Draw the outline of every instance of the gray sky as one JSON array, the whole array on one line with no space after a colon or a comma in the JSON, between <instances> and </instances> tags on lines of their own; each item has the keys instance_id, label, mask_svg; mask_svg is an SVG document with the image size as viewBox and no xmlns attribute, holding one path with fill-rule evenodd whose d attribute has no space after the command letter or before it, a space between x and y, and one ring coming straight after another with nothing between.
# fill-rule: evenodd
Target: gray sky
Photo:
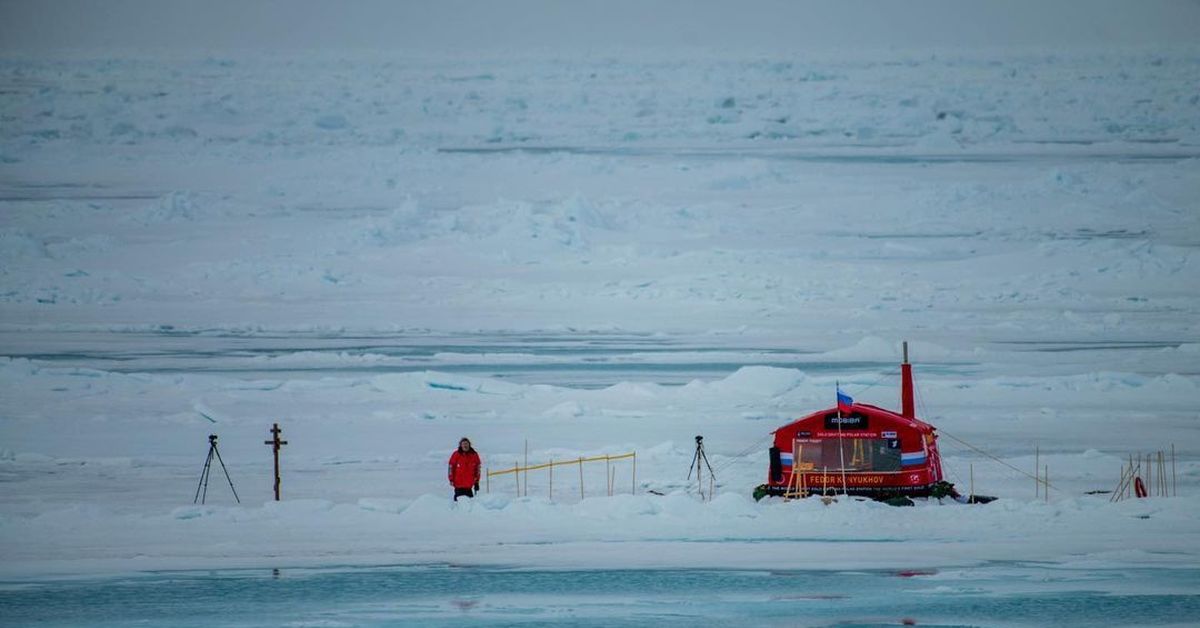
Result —
<instances>
[{"instance_id":1,"label":"gray sky","mask_svg":"<svg viewBox=\"0 0 1200 628\"><path fill-rule=\"evenodd\" d=\"M282 50L331 50L370 49L434 52L463 50L555 48L563 51L662 45L781 50L877 47L898 47L1139 45L1155 43L1200 44L1200 0L923 0L889 1L679 0L344 0L0 0L0 51L38 54L66 49L191 51L210 52L241 49Z\"/></svg>"}]
</instances>

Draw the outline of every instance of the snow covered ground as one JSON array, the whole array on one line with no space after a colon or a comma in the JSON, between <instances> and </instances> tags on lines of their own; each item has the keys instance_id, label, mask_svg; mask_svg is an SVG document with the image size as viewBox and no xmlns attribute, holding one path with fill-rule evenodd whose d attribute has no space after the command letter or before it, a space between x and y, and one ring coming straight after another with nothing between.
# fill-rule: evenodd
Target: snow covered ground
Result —
<instances>
[{"instance_id":1,"label":"snow covered ground","mask_svg":"<svg viewBox=\"0 0 1200 628\"><path fill-rule=\"evenodd\" d=\"M1200 531L1200 50L1163 48L1064 52L1029 50L794 57L690 55L454 57L428 56L139 58L6 58L0 61L0 545L0 598L16 619L27 581L160 570L282 569L439 564L561 570L635 569L968 570L1010 560L1060 568L1073 592L1112 572L1153 573L1144 593L1196 605L1176 584L1197 580ZM750 491L765 479L767 435L790 419L833 404L835 381L859 401L897 408L899 345L905 339L917 366L919 415L938 426L949 479L1000 499L987 507L927 502L903 509L854 500L752 501ZM531 462L638 451L636 480L627 461L614 463L616 494L608 496L602 464L586 467L581 500L578 473L530 474L527 496L517 497L510 474L474 502L450 502L444 462L461 435L471 436L491 470ZM1109 502L1127 456L1165 450L1172 497ZM686 480L695 435L702 433L718 479L715 499L703 503ZM204 506L192 503L212 432L241 501L215 469ZM273 502L268 428L283 426L283 502ZM965 445L969 443L1028 473L1046 464L1054 491L1035 499L1033 480ZM1189 621L1168 611L1145 622ZM1017 624L1038 619L1009 609Z\"/></svg>"}]
</instances>

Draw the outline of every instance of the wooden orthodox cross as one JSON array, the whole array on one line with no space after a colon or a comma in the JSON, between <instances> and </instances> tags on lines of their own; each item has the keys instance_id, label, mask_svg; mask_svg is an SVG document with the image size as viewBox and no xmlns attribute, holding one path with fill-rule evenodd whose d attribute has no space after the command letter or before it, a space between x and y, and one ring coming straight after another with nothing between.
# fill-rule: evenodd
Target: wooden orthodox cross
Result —
<instances>
[{"instance_id":1,"label":"wooden orthodox cross","mask_svg":"<svg viewBox=\"0 0 1200 628\"><path fill-rule=\"evenodd\" d=\"M270 431L273 435L272 440L264 441L264 444L273 445L274 463L274 495L276 501L280 501L280 486L281 482L279 466L279 453L281 445L287 445L288 441L280 440L281 428L274 422L273 427Z\"/></svg>"}]
</instances>

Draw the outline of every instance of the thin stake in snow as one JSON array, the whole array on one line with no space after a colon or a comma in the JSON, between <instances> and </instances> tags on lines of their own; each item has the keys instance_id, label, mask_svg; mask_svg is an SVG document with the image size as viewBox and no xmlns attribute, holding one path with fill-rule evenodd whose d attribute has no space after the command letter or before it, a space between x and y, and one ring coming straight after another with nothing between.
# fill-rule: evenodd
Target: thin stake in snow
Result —
<instances>
[{"instance_id":1,"label":"thin stake in snow","mask_svg":"<svg viewBox=\"0 0 1200 628\"><path fill-rule=\"evenodd\" d=\"M1129 454L1129 484L1126 488L1126 497L1130 497L1129 492L1133 490L1133 477L1138 474L1138 470L1133 464L1133 454Z\"/></svg>"},{"instance_id":2,"label":"thin stake in snow","mask_svg":"<svg viewBox=\"0 0 1200 628\"><path fill-rule=\"evenodd\" d=\"M1146 483L1152 491L1154 485L1153 482L1152 459L1152 454L1147 453L1144 457L1144 461L1146 472Z\"/></svg>"},{"instance_id":3,"label":"thin stake in snow","mask_svg":"<svg viewBox=\"0 0 1200 628\"><path fill-rule=\"evenodd\" d=\"M970 488L970 494L968 499L968 503L974 503L974 485L973 462L969 466Z\"/></svg>"},{"instance_id":4,"label":"thin stake in snow","mask_svg":"<svg viewBox=\"0 0 1200 628\"><path fill-rule=\"evenodd\" d=\"M1160 450L1158 453L1159 476L1160 496L1169 496L1167 489L1167 484L1165 476L1165 457L1164 452Z\"/></svg>"},{"instance_id":5,"label":"thin stake in snow","mask_svg":"<svg viewBox=\"0 0 1200 628\"><path fill-rule=\"evenodd\" d=\"M1115 502L1122 499L1126 485L1129 480L1129 468L1123 463L1121 471L1121 475L1117 486L1110 496L1110 502Z\"/></svg>"},{"instance_id":6,"label":"thin stake in snow","mask_svg":"<svg viewBox=\"0 0 1200 628\"><path fill-rule=\"evenodd\" d=\"M1048 463L1045 467L1044 480L1045 478L1045 484L1048 488L1050 485L1049 480L1048 467ZM1046 489L1045 494L1046 503L1049 503L1049 491Z\"/></svg>"},{"instance_id":7,"label":"thin stake in snow","mask_svg":"<svg viewBox=\"0 0 1200 628\"><path fill-rule=\"evenodd\" d=\"M1040 483L1036 477L1038 473L1040 462L1040 445L1035 446L1035 500L1040 496Z\"/></svg>"},{"instance_id":8,"label":"thin stake in snow","mask_svg":"<svg viewBox=\"0 0 1200 628\"><path fill-rule=\"evenodd\" d=\"M606 469L607 491L607 495L611 497L613 493L613 486L611 463L608 455L606 453L605 457Z\"/></svg>"},{"instance_id":9,"label":"thin stake in snow","mask_svg":"<svg viewBox=\"0 0 1200 628\"><path fill-rule=\"evenodd\" d=\"M280 447L289 443L280 439L281 429L278 425L278 423L274 423L270 431L273 436L271 440L263 441L267 445L272 445L273 449L274 467L274 497L275 501L280 501L280 493L281 481L279 461L279 457Z\"/></svg>"}]
</instances>

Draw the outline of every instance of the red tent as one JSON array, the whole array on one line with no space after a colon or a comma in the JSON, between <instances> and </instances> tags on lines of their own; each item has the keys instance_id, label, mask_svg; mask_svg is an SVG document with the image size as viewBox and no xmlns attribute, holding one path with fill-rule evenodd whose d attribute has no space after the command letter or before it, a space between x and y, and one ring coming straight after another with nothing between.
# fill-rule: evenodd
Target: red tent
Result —
<instances>
[{"instance_id":1,"label":"red tent","mask_svg":"<svg viewBox=\"0 0 1200 628\"><path fill-rule=\"evenodd\" d=\"M843 408L837 406L810 414L781 427L774 432L766 494L775 495L810 493L843 493L881 497L898 495L919 496L929 495L943 478L935 427L916 418L913 410L912 375L905 346L905 359L902 365L902 411L898 413L867 404L855 403Z\"/></svg>"}]
</instances>

